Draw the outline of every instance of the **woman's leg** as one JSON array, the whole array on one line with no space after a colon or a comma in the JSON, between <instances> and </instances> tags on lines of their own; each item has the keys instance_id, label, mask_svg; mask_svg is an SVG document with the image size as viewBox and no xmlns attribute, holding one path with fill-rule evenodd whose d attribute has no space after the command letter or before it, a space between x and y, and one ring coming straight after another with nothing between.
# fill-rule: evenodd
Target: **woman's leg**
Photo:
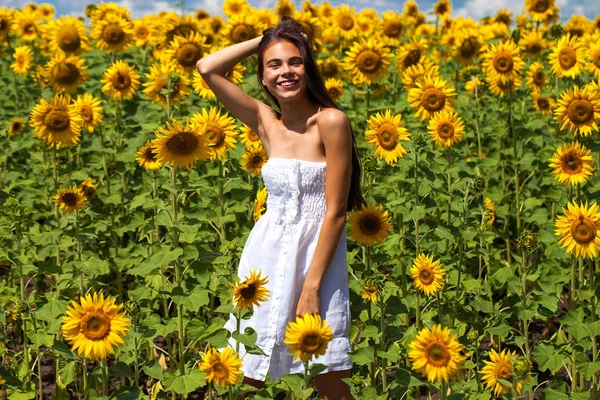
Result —
<instances>
[{"instance_id":1,"label":"woman's leg","mask_svg":"<svg viewBox=\"0 0 600 400\"><path fill-rule=\"evenodd\" d=\"M246 377L244 377L243 382L244 384L248 384L255 387L259 389L263 388L265 383L264 381L257 380ZM250 394L254 394L255 392L253 391L251 392L242 392L240 393L245 400Z\"/></svg>"},{"instance_id":2,"label":"woman's leg","mask_svg":"<svg viewBox=\"0 0 600 400\"><path fill-rule=\"evenodd\" d=\"M317 375L314 378L316 388L320 396L328 400L354 400L353 396L351 395L349 387L346 383L342 381L342 378L348 378L352 375L350 370L343 370L341 371L334 371Z\"/></svg>"}]
</instances>

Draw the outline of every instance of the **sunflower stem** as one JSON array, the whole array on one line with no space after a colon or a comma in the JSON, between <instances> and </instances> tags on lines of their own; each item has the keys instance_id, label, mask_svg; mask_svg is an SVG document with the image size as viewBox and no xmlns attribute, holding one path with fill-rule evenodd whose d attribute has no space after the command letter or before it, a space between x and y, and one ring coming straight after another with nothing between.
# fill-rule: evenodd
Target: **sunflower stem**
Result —
<instances>
[{"instance_id":1,"label":"sunflower stem","mask_svg":"<svg viewBox=\"0 0 600 400\"><path fill-rule=\"evenodd\" d=\"M237 310L236 321L236 332L238 332L238 334L241 334L240 329L241 331L241 309L239 310ZM236 353L239 354L239 349L240 345L239 340L236 340Z\"/></svg>"},{"instance_id":2,"label":"sunflower stem","mask_svg":"<svg viewBox=\"0 0 600 400\"><path fill-rule=\"evenodd\" d=\"M105 177L105 184L108 196L110 197L111 195L111 187L109 170L107 164L107 156L105 150L105 144L102 126L101 124L99 127L99 134L100 138L101 146L103 150L103 166Z\"/></svg>"},{"instance_id":3,"label":"sunflower stem","mask_svg":"<svg viewBox=\"0 0 600 400\"><path fill-rule=\"evenodd\" d=\"M517 143L517 138L514 121L513 108L512 102L513 98L513 94L511 90L508 97L509 103L509 116L511 136L512 141L514 165L515 187L515 201L516 223L516 236L520 235L521 228L520 205L520 191L519 168L519 159Z\"/></svg>"},{"instance_id":4,"label":"sunflower stem","mask_svg":"<svg viewBox=\"0 0 600 400\"><path fill-rule=\"evenodd\" d=\"M226 229L225 224L223 220L225 216L225 205L224 192L225 170L222 160L218 160L219 172L218 196L219 200L220 212L221 221L220 234L220 244L225 243L226 239Z\"/></svg>"},{"instance_id":5,"label":"sunflower stem","mask_svg":"<svg viewBox=\"0 0 600 400\"><path fill-rule=\"evenodd\" d=\"M592 303L592 325L597 321L597 310L598 298L596 288L597 287L596 278L600 265L600 259L596 258L596 260L590 260L590 270L591 288L594 288L593 293L591 301ZM593 334L592 341L592 360L594 363L597 361L598 353L598 349L597 336ZM591 398L597 398L598 390L598 375L594 374L592 379Z\"/></svg>"},{"instance_id":6,"label":"sunflower stem","mask_svg":"<svg viewBox=\"0 0 600 400\"><path fill-rule=\"evenodd\" d=\"M88 388L87 364L87 358L84 356L82 356L82 368L83 392L83 396L86 397L87 396Z\"/></svg>"},{"instance_id":7,"label":"sunflower stem","mask_svg":"<svg viewBox=\"0 0 600 400\"><path fill-rule=\"evenodd\" d=\"M80 295L83 296L84 294L84 279L83 274L81 270L82 254L82 246L80 234L79 223L79 213L77 209L75 212L76 228L77 248L78 260L77 271L80 277Z\"/></svg>"},{"instance_id":8,"label":"sunflower stem","mask_svg":"<svg viewBox=\"0 0 600 400\"><path fill-rule=\"evenodd\" d=\"M476 81L475 88L475 106L476 104L475 111L475 124L477 137L478 147L478 160L481 161L482 157L482 145L479 124L479 109L478 90L478 86ZM479 170L479 166L478 164L478 168Z\"/></svg>"},{"instance_id":9,"label":"sunflower stem","mask_svg":"<svg viewBox=\"0 0 600 400\"><path fill-rule=\"evenodd\" d=\"M108 373L108 369L107 360L108 359L104 358L101 363L102 375L103 395L104 397L108 397L108 378L109 380Z\"/></svg>"},{"instance_id":10,"label":"sunflower stem","mask_svg":"<svg viewBox=\"0 0 600 400\"><path fill-rule=\"evenodd\" d=\"M309 361L308 363L308 360L304 362L304 375L303 390L305 391L309 388L310 384Z\"/></svg>"},{"instance_id":11,"label":"sunflower stem","mask_svg":"<svg viewBox=\"0 0 600 400\"><path fill-rule=\"evenodd\" d=\"M440 387L440 400L446 400L447 398L447 391L448 391L446 382L441 382Z\"/></svg>"},{"instance_id":12,"label":"sunflower stem","mask_svg":"<svg viewBox=\"0 0 600 400\"><path fill-rule=\"evenodd\" d=\"M447 150L447 178L448 200L448 205L447 209L448 211L448 228L450 229L451 225L451 221L452 195L452 182L451 178L452 158L452 146L449 146ZM448 242L446 246L448 248Z\"/></svg>"},{"instance_id":13,"label":"sunflower stem","mask_svg":"<svg viewBox=\"0 0 600 400\"><path fill-rule=\"evenodd\" d=\"M153 233L155 237L150 240L152 244L156 243L160 243L160 233L158 224L156 222L158 212L158 208L155 204L153 207L153 224L154 228ZM157 177L156 172L154 169L152 172L152 188L153 200L156 200L158 198L157 193ZM152 251L152 245L149 250Z\"/></svg>"},{"instance_id":14,"label":"sunflower stem","mask_svg":"<svg viewBox=\"0 0 600 400\"><path fill-rule=\"evenodd\" d=\"M418 289L416 292L416 326L417 330L421 329L421 319L420 300L420 292Z\"/></svg>"},{"instance_id":15,"label":"sunflower stem","mask_svg":"<svg viewBox=\"0 0 600 400\"><path fill-rule=\"evenodd\" d=\"M54 189L54 193L58 193L58 182L57 159L57 154L56 156L57 149L55 145L52 146L53 151L52 153L53 175ZM61 264L60 240L60 236L56 238L56 266L60 268ZM57 229L60 229L60 222L59 205L55 202L54 206L56 223L57 223Z\"/></svg>"},{"instance_id":16,"label":"sunflower stem","mask_svg":"<svg viewBox=\"0 0 600 400\"><path fill-rule=\"evenodd\" d=\"M526 255L523 249L521 256L521 274L522 282L521 305L523 310L527 310L527 272ZM530 353L530 349L528 331L529 328L528 323L528 318L522 318L525 350L526 355L529 360Z\"/></svg>"},{"instance_id":17,"label":"sunflower stem","mask_svg":"<svg viewBox=\"0 0 600 400\"><path fill-rule=\"evenodd\" d=\"M418 151L415 145L414 152L414 188L415 206L419 206L419 201L418 188L419 184L418 177ZM419 224L418 219L414 219L415 225L415 255L418 256L419 252Z\"/></svg>"}]
</instances>

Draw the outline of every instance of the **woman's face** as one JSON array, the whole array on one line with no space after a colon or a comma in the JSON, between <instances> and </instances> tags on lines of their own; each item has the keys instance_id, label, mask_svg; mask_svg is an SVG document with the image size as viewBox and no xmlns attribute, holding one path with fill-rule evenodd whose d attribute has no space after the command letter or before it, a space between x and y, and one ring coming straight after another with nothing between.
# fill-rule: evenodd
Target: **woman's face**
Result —
<instances>
[{"instance_id":1,"label":"woman's face","mask_svg":"<svg viewBox=\"0 0 600 400\"><path fill-rule=\"evenodd\" d=\"M302 55L299 49L295 45L288 41L282 40L274 43L268 47L263 56L264 69L262 82L266 86L270 93L280 100L290 99L305 93L306 87L306 75Z\"/></svg>"}]
</instances>

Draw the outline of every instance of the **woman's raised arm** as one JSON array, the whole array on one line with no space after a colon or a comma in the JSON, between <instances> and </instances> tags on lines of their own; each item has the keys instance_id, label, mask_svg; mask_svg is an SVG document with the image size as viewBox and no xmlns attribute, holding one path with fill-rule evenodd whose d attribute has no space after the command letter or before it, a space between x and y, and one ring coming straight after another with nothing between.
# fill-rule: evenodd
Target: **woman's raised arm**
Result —
<instances>
[{"instance_id":1,"label":"woman's raised arm","mask_svg":"<svg viewBox=\"0 0 600 400\"><path fill-rule=\"evenodd\" d=\"M240 88L229 80L226 75L235 65L247 57L255 53L258 49L262 36L230 46L208 55L198 61L196 65L199 72L204 80L217 97L230 112L257 133L261 113L271 109L260 101L253 98L247 94Z\"/></svg>"}]
</instances>

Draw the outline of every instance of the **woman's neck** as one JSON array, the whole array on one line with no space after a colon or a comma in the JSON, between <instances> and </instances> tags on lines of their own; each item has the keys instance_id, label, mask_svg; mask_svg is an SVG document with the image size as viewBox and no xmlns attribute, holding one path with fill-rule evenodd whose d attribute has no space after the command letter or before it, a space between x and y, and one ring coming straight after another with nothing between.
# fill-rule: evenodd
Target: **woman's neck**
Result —
<instances>
[{"instance_id":1,"label":"woman's neck","mask_svg":"<svg viewBox=\"0 0 600 400\"><path fill-rule=\"evenodd\" d=\"M298 101L292 101L284 103L280 102L281 118L282 123L286 126L293 127L300 123L306 123L306 121L318 111L319 107L318 105L312 103L306 99L302 99Z\"/></svg>"}]
</instances>

